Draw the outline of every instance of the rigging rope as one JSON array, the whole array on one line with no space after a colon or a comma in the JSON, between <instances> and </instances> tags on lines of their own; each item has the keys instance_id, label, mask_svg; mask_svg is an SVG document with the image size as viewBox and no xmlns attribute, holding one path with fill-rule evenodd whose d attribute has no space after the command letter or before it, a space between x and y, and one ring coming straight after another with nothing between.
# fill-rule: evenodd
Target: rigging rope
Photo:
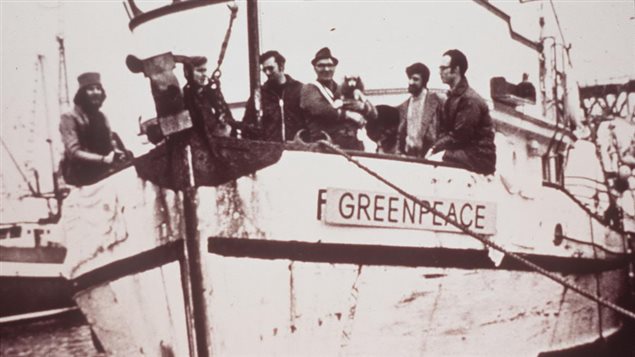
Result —
<instances>
[{"instance_id":1,"label":"rigging rope","mask_svg":"<svg viewBox=\"0 0 635 357\"><path fill-rule=\"evenodd\" d=\"M589 217L590 232L590 236L593 249L593 253L594 259L598 259L597 258L596 244L594 240L593 227L593 222L591 217ZM602 319L602 313L600 304L598 301L598 324L599 334L601 338L604 338L603 334ZM595 273L597 274L593 274L595 279L596 291L596 296L601 297L601 289L600 274Z\"/></svg>"},{"instance_id":2,"label":"rigging rope","mask_svg":"<svg viewBox=\"0 0 635 357\"><path fill-rule=\"evenodd\" d=\"M565 39L556 9L553 0L550 0L550 4L554 15L561 39L563 43L563 47L567 56L567 59L570 66L572 66L571 58L569 52L569 47Z\"/></svg>"},{"instance_id":3,"label":"rigging rope","mask_svg":"<svg viewBox=\"0 0 635 357\"><path fill-rule=\"evenodd\" d=\"M421 200L399 187L361 163L357 160L341 149L329 142L321 139L318 143L335 153L344 157L349 161L370 175L392 188L405 197L427 209L434 215L442 218L449 224L460 230L462 232L478 240L486 246L502 253L530 268L536 272L575 292L608 308L634 320L635 320L635 313L628 310L601 297L589 292L575 284L570 282L523 257L516 253L509 251L496 243L489 240L485 237L465 227L437 210L428 203Z\"/></svg>"},{"instance_id":4,"label":"rigging rope","mask_svg":"<svg viewBox=\"0 0 635 357\"><path fill-rule=\"evenodd\" d=\"M617 252L606 248L600 245L593 242L587 242L571 237L563 235L559 235L558 237L564 240L570 241L581 245L585 245L593 247L594 252L596 248L604 252L604 253L618 256L622 256L628 253ZM588 216L592 219L594 217Z\"/></svg>"},{"instance_id":5,"label":"rigging rope","mask_svg":"<svg viewBox=\"0 0 635 357\"><path fill-rule=\"evenodd\" d=\"M592 122L589 124L593 126L592 129L592 133L591 138L594 145L596 157L600 164L601 169L603 174L604 184L606 188L610 206L611 205L616 205L617 198L611 190L610 182L607 174L608 172L601 153L601 148L600 144L598 140L598 133L599 127L601 123L596 123Z\"/></svg>"},{"instance_id":6,"label":"rigging rope","mask_svg":"<svg viewBox=\"0 0 635 357\"><path fill-rule=\"evenodd\" d=\"M231 35L233 24L237 16L238 7L236 3L234 2L227 5L230 11L231 11L229 23L221 48L219 55L216 68L212 74L212 78L218 80L222 74L220 69L224 60L224 59L229 42Z\"/></svg>"},{"instance_id":7,"label":"rigging rope","mask_svg":"<svg viewBox=\"0 0 635 357\"><path fill-rule=\"evenodd\" d=\"M7 145L4 140L0 136L0 142L7 152L11 160L17 169L22 178L27 185L29 190L30 191L32 195L37 195L38 193L33 187L28 179L24 173L21 169L20 166Z\"/></svg>"},{"instance_id":8,"label":"rigging rope","mask_svg":"<svg viewBox=\"0 0 635 357\"><path fill-rule=\"evenodd\" d=\"M215 105L218 115L218 119L221 123L229 125L231 128L230 136L236 137L237 129L240 127L238 122L234 119L231 111L225 99L221 89L221 83L220 79L222 75L221 68L231 36L233 24L237 16L238 8L237 3L233 2L227 5L230 11L230 19L221 48L217 62L217 66L210 78L210 83L214 99L215 97Z\"/></svg>"}]
</instances>

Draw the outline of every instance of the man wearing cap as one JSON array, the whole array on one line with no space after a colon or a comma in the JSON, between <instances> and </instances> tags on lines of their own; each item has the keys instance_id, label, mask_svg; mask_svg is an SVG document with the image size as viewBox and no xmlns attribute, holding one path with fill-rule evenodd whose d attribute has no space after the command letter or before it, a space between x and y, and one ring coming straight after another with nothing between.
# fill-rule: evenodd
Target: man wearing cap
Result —
<instances>
[{"instance_id":1,"label":"man wearing cap","mask_svg":"<svg viewBox=\"0 0 635 357\"><path fill-rule=\"evenodd\" d=\"M447 100L444 105L443 118L440 122L439 137L431 149L427 158L436 160L440 157L442 161L457 165L471 171L487 175L494 173L496 164L496 149L494 141L495 135L493 124L487 103L468 84L465 74L468 68L468 62L466 56L460 51L456 49L446 51L443 55L439 69L441 80L450 87Z\"/></svg>"},{"instance_id":2,"label":"man wearing cap","mask_svg":"<svg viewBox=\"0 0 635 357\"><path fill-rule=\"evenodd\" d=\"M399 153L422 158L434 143L437 137L438 123L443 106L443 100L436 94L428 91L427 84L430 74L428 67L422 63L417 62L411 65L406 68L406 73L408 77L408 90L411 95L408 99L397 107L399 111L399 116L398 141L397 145Z\"/></svg>"},{"instance_id":3,"label":"man wearing cap","mask_svg":"<svg viewBox=\"0 0 635 357\"><path fill-rule=\"evenodd\" d=\"M249 139L281 142L288 140L292 140L298 131L304 128L304 122L300 108L300 94L303 84L285 73L286 58L277 51L268 51L259 56L261 67L268 79L260 89L248 100L243 120L246 127L243 131L243 137Z\"/></svg>"},{"instance_id":4,"label":"man wearing cap","mask_svg":"<svg viewBox=\"0 0 635 357\"><path fill-rule=\"evenodd\" d=\"M337 97L338 87L333 78L334 72L339 60L333 56L329 48L325 47L319 50L311 62L317 75L317 81L305 84L302 88L300 99L300 107L304 115L309 133L309 139L313 141L326 138L325 134L329 136L333 143L344 149L353 150L364 150L363 143L357 139L357 133L360 127L360 123L347 117L343 111L347 110L357 112L368 118L375 118L377 114L375 107L368 101L347 101L343 103Z\"/></svg>"},{"instance_id":5,"label":"man wearing cap","mask_svg":"<svg viewBox=\"0 0 635 357\"><path fill-rule=\"evenodd\" d=\"M99 73L90 72L81 74L78 78L79 88L74 98L74 109L62 115L59 128L65 149L65 154L61 166L62 172L67 183L79 186L94 183L105 175L121 152L116 146L117 140L110 128L108 120L100 109L106 97L106 93L102 86Z\"/></svg>"}]
</instances>

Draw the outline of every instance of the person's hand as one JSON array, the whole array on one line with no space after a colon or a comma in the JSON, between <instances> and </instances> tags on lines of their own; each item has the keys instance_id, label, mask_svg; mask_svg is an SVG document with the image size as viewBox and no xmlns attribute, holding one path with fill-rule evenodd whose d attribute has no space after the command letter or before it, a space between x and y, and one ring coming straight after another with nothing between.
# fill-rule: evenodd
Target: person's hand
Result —
<instances>
[{"instance_id":1,"label":"person's hand","mask_svg":"<svg viewBox=\"0 0 635 357\"><path fill-rule=\"evenodd\" d=\"M434 154L433 153L434 148L433 147L429 149L428 150L425 154L424 157L424 159L427 159Z\"/></svg>"},{"instance_id":2,"label":"person's hand","mask_svg":"<svg viewBox=\"0 0 635 357\"><path fill-rule=\"evenodd\" d=\"M440 151L434 154L432 153L432 149L430 149L424 158L427 160L437 162L441 162L443 161L443 157L445 153L445 150Z\"/></svg>"},{"instance_id":3,"label":"person's hand","mask_svg":"<svg viewBox=\"0 0 635 357\"><path fill-rule=\"evenodd\" d=\"M632 170L628 165L623 164L625 165L620 165L619 169L618 170L618 178L624 180L628 180L629 176L633 175Z\"/></svg>"},{"instance_id":4,"label":"person's hand","mask_svg":"<svg viewBox=\"0 0 635 357\"><path fill-rule=\"evenodd\" d=\"M364 112L365 108L365 106L363 102L355 100L348 100L344 102L342 107L344 110L348 110L360 113Z\"/></svg>"},{"instance_id":5,"label":"person's hand","mask_svg":"<svg viewBox=\"0 0 635 357\"><path fill-rule=\"evenodd\" d=\"M114 162L115 158L115 151L111 151L111 152L104 156L103 155L102 162L103 163L109 165L110 165Z\"/></svg>"},{"instance_id":6,"label":"person's hand","mask_svg":"<svg viewBox=\"0 0 635 357\"><path fill-rule=\"evenodd\" d=\"M359 120L355 120L355 121L359 128L362 128L366 126L367 122L362 116Z\"/></svg>"}]
</instances>

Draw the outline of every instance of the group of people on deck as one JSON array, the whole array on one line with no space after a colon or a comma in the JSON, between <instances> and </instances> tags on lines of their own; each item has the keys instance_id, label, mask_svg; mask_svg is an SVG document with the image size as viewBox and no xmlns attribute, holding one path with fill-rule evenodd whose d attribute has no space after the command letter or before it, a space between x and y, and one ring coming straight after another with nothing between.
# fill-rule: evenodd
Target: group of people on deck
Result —
<instances>
[{"instance_id":1,"label":"group of people on deck","mask_svg":"<svg viewBox=\"0 0 635 357\"><path fill-rule=\"evenodd\" d=\"M364 150L364 144L358 137L358 131L366 126L370 135L370 127L380 129L370 137L377 143L378 152L416 157L433 161L442 161L481 174L489 175L495 172L496 156L493 125L486 102L469 86L465 74L468 68L467 58L461 51L454 49L444 52L439 70L441 80L450 87L446 99L426 88L431 73L424 63L414 63L406 68L409 98L398 107L374 106L365 95L359 77L346 77L343 85L338 85L333 79L339 61L326 46L318 51L311 62L317 78L312 82L303 84L285 73L285 58L278 51L267 51L260 56L260 66L268 80L248 99L240 128L242 137L246 139L285 142L299 136L306 141L326 139L345 150ZM62 168L68 183L80 185L90 183L105 172L124 152L123 145L111 132L106 116L99 110L106 96L98 73L83 73L78 79L80 87L75 98L75 108L61 117L60 130L66 151ZM193 130L202 131L211 136L230 136L232 129L225 120L219 120L221 114L212 93L207 92L206 57L191 57L183 66L187 83L184 89L184 100L193 122ZM392 120L396 125L385 125Z\"/></svg>"},{"instance_id":2,"label":"group of people on deck","mask_svg":"<svg viewBox=\"0 0 635 357\"><path fill-rule=\"evenodd\" d=\"M291 140L303 129L307 132L305 139L312 141L328 138L342 149L363 150L364 146L357 136L358 131L366 125L389 120L388 116L398 117L397 131L385 126L377 136L378 152L411 156L450 163L481 174L491 174L495 171L496 157L493 125L486 102L469 86L465 74L468 68L467 57L460 51L455 49L444 52L439 70L442 81L451 87L446 100L426 88L431 73L427 66L421 63L412 64L406 68L410 97L396 108L383 106L380 111L363 95L363 89L353 90L353 94L347 95L347 78L341 86L332 79L339 61L328 48L321 48L311 62L317 77L314 82L302 84L285 73L285 58L276 51L265 52L260 58L262 69L268 78L261 90L248 100L243 122L254 129L243 135L251 139L280 141Z\"/></svg>"}]
</instances>

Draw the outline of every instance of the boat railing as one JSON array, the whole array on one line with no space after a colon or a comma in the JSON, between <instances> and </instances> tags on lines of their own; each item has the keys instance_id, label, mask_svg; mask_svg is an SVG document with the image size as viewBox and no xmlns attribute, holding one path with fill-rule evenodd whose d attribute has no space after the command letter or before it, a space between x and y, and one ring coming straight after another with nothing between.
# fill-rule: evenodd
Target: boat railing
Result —
<instances>
[{"instance_id":1,"label":"boat railing","mask_svg":"<svg viewBox=\"0 0 635 357\"><path fill-rule=\"evenodd\" d=\"M344 150L352 156L396 161L410 163L417 163L437 167L446 167L450 168L465 169L457 165L451 163L434 161L427 160L423 158L398 154L380 153L355 150ZM312 143L301 143L299 146L297 142L288 142L284 145L285 150L296 151L303 151L318 152L326 154L335 155L331 150L324 149L321 145Z\"/></svg>"},{"instance_id":2,"label":"boat railing","mask_svg":"<svg viewBox=\"0 0 635 357\"><path fill-rule=\"evenodd\" d=\"M84 183L82 185L91 185L104 180L111 176L112 176L134 165L135 158L132 158L125 161L115 162L112 167L101 175L97 177L92 181ZM68 196L70 189L66 188L66 196Z\"/></svg>"},{"instance_id":3,"label":"boat railing","mask_svg":"<svg viewBox=\"0 0 635 357\"><path fill-rule=\"evenodd\" d=\"M123 3L130 19L129 26L131 31L140 25L151 20L159 18L166 15L179 12L193 9L198 7L222 3L231 2L228 0L172 0L172 2L166 5L147 11L141 10L136 4L135 0L127 0Z\"/></svg>"}]
</instances>

